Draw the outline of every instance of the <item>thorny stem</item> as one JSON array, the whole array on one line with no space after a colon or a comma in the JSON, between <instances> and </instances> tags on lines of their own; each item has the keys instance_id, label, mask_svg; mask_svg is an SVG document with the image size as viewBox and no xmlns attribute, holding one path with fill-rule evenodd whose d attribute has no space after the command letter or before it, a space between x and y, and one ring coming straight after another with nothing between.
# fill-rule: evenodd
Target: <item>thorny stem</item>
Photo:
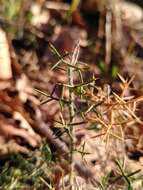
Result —
<instances>
[{"instance_id":1,"label":"thorny stem","mask_svg":"<svg viewBox=\"0 0 143 190\"><path fill-rule=\"evenodd\" d=\"M74 177L73 173L74 175L74 158L75 142L75 134L74 127L75 126L71 125L74 121L75 112L74 109L74 93L72 88L69 88L69 103L70 101L69 108L69 128L70 136L69 134L70 140L70 155L69 160L71 168L70 171L70 176L69 180L70 186L70 190L73 190ZM79 53L79 42L78 42L75 47L72 55L70 59L70 65L74 67L77 62L78 57ZM74 68L72 67L68 67L68 73L69 81L68 79L69 86L74 86Z\"/></svg>"}]
</instances>

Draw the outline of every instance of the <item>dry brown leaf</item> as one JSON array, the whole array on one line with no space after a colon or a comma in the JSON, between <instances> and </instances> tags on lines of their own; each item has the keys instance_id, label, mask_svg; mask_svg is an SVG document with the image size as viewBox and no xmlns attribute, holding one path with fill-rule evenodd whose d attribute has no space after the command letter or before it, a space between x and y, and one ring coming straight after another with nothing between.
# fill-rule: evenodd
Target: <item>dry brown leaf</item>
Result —
<instances>
[{"instance_id":1,"label":"dry brown leaf","mask_svg":"<svg viewBox=\"0 0 143 190\"><path fill-rule=\"evenodd\" d=\"M33 147L34 147L38 146L41 141L41 139L39 135L38 134L32 135L29 134L28 131L27 131L23 129L19 129L13 126L13 125L1 123L0 126L0 134L8 138L17 137L19 137L23 139L27 142Z\"/></svg>"},{"instance_id":2,"label":"dry brown leaf","mask_svg":"<svg viewBox=\"0 0 143 190\"><path fill-rule=\"evenodd\" d=\"M0 144L0 156L5 156L10 154L19 152L20 153L28 154L29 152L29 151L26 147L22 146L21 146L14 141L15 140L11 140L8 142L6 142L2 144Z\"/></svg>"}]
</instances>

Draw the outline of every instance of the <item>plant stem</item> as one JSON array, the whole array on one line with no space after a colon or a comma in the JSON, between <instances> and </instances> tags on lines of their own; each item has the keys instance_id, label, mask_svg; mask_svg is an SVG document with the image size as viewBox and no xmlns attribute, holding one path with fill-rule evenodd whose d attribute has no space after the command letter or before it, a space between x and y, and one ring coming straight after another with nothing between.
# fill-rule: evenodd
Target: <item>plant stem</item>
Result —
<instances>
[{"instance_id":1,"label":"plant stem","mask_svg":"<svg viewBox=\"0 0 143 190\"><path fill-rule=\"evenodd\" d=\"M74 93L72 88L69 88L69 103L70 101L69 108L69 129L70 135L69 133L70 141L70 155L69 160L71 168L70 171L69 184L70 182L70 190L73 190L74 178L74 158L75 142L75 137L74 126L72 124L74 121L75 112L74 109ZM79 42L78 42L75 47L72 55L70 59L70 65L74 67L77 62L78 57L79 53ZM69 81L68 79L69 86L74 86L74 68L72 67L68 67L68 73Z\"/></svg>"}]
</instances>

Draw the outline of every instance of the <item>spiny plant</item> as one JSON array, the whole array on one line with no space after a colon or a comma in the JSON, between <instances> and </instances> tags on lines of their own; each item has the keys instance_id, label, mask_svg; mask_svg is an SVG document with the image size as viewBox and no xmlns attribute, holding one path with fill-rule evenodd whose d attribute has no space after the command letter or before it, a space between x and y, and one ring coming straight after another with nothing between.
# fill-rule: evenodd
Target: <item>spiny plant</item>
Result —
<instances>
[{"instance_id":1,"label":"spiny plant","mask_svg":"<svg viewBox=\"0 0 143 190\"><path fill-rule=\"evenodd\" d=\"M107 175L103 176L102 181L101 179L100 186L101 190L106 190L119 189L123 188L122 189L127 187L128 190L132 190L134 189L133 187L133 183L137 181L139 177L134 176L139 173L140 171L141 173L141 169L139 169L130 173L126 171L125 167L126 167L125 159L121 160L116 159L115 161L116 167L117 165L117 170L114 172L118 173L118 176L117 176L110 178L110 177L112 174L110 171Z\"/></svg>"},{"instance_id":2,"label":"spiny plant","mask_svg":"<svg viewBox=\"0 0 143 190\"><path fill-rule=\"evenodd\" d=\"M41 104L47 103L51 101L57 101L59 104L61 109L59 115L59 120L55 120L55 123L58 123L62 132L57 136L62 138L62 135L66 135L64 139L69 147L69 151L66 157L70 166L68 172L69 170L69 177L68 186L70 190L75 189L74 181L75 179L75 171L76 165L75 158L75 153L80 153L82 158L89 153L84 151L85 143L81 144L81 148L79 149L76 148L76 127L84 124L84 129L89 130L96 130L100 126L100 131L97 135L93 135L91 138L95 139L100 136L103 137L103 141L106 141L108 146L108 141L113 138L120 140L122 142L124 142L124 128L137 123L143 124L140 118L136 116L136 111L138 103L142 101L143 97L135 98L131 96L128 96L129 87L132 82L133 78L125 80L120 74L119 77L122 81L121 86L121 93L119 94L113 92L110 86L106 84L103 88L101 86L97 86L96 82L97 78L94 77L94 73L90 70L90 66L79 61L78 62L79 52L79 43L78 41L72 53L66 53L66 55L62 57L55 47L51 43L50 46L53 52L59 59L59 60L56 64L52 66L52 70L56 69L60 69L64 71L68 78L67 83L63 83L59 82L55 84L54 88L50 95L37 89L35 90L39 93L44 95L49 98L42 101ZM55 90L56 86L60 86L62 90L61 91L60 97L55 94ZM124 174L120 167L119 168L121 171L123 177L128 182L128 186L131 190L131 187L127 177ZM85 71L90 71L91 79L90 79L85 76ZM119 167L119 164L120 163L116 162Z\"/></svg>"}]
</instances>

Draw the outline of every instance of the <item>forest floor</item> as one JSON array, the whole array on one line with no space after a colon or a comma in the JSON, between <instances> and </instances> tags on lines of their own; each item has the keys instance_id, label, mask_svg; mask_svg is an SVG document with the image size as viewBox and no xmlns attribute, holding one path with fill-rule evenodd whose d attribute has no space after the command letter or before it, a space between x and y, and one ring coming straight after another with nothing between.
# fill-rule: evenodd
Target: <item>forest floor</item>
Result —
<instances>
[{"instance_id":1,"label":"forest floor","mask_svg":"<svg viewBox=\"0 0 143 190\"><path fill-rule=\"evenodd\" d=\"M143 10L140 6L129 1L112 0L106 1L88 0L84 1L76 0L71 1L57 0L52 1L40 0L35 1L21 0L9 0L1 2L0 13L0 96L0 189L5 190L108 190L143 190L143 70Z\"/></svg>"}]
</instances>

